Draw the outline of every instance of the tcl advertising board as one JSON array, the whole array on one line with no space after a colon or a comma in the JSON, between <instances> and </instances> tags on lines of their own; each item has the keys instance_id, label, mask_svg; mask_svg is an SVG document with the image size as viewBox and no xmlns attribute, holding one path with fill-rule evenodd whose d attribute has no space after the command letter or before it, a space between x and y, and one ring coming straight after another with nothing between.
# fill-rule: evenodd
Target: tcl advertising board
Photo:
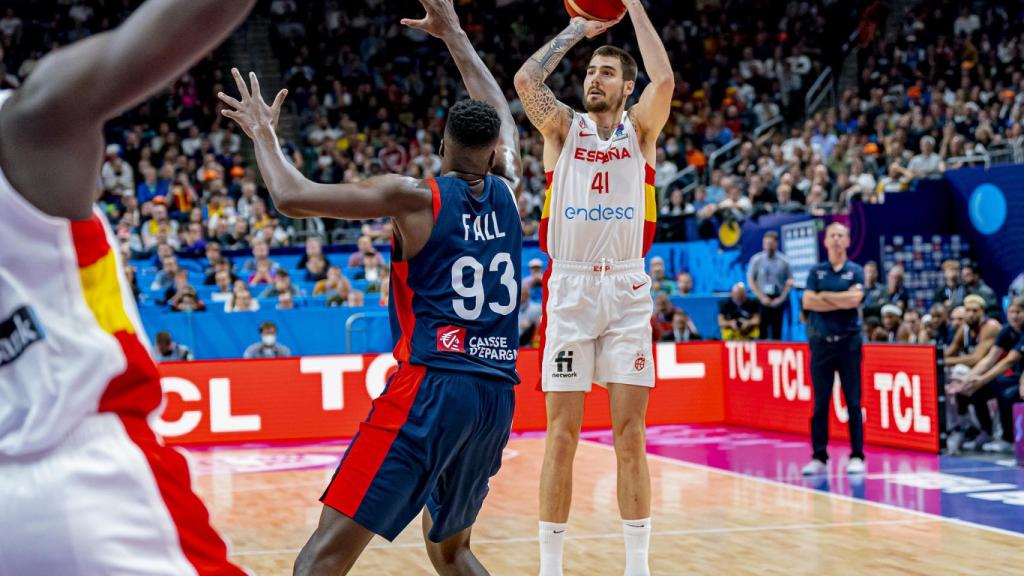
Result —
<instances>
[{"instance_id":1,"label":"tcl advertising board","mask_svg":"<svg viewBox=\"0 0 1024 576\"><path fill-rule=\"evenodd\" d=\"M391 354L327 356L260 360L242 360L160 364L166 408L153 422L155 428L169 443L178 444L303 440L352 437L397 365ZM813 393L809 368L809 352L806 344L706 342L687 344L657 344L654 352L657 384L650 397L647 419L648 424L725 423L808 435ZM862 405L867 443L933 451L939 447L934 349L921 346L865 345L862 375ZM539 377L538 351L521 349L517 363L523 383L516 387L517 401L513 427L514 431L544 430L546 423L544 396L536 387ZM606 391L596 385L586 402L584 428L609 428L611 424ZM830 432L833 438L847 438L847 410L837 383L833 390Z\"/></svg>"},{"instance_id":2,"label":"tcl advertising board","mask_svg":"<svg viewBox=\"0 0 1024 576\"><path fill-rule=\"evenodd\" d=\"M866 443L931 451L938 451L938 423L935 349L930 346L864 345L861 376L862 396L861 400ZM810 354L808 345L803 343L726 342L724 346L724 395L726 406L726 423L809 435L813 398L813 389L810 373ZM848 412L837 378L832 389L829 429L831 438L848 439Z\"/></svg>"},{"instance_id":3,"label":"tcl advertising board","mask_svg":"<svg viewBox=\"0 0 1024 576\"><path fill-rule=\"evenodd\" d=\"M184 444L337 438L352 437L370 409L372 400L383 391L388 377L397 367L391 354L328 356L237 361L220 361L160 364L166 408L152 424L169 443ZM689 345L659 344L654 351L658 384L649 401L648 422L655 424L687 422L721 422L724 417L720 342ZM537 350L522 349L517 362L523 384L516 387L517 401L513 428L518 431L543 430L547 424L543 393L537 390L539 363ZM606 428L611 426L606 392L596 386L586 400L585 428Z\"/></svg>"}]
</instances>

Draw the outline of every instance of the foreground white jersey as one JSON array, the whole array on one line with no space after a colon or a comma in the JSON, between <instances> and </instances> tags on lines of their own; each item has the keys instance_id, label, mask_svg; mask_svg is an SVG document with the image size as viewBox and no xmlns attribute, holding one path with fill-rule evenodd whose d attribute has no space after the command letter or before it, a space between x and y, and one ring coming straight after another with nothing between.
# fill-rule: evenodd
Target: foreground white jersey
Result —
<instances>
[{"instance_id":1,"label":"foreground white jersey","mask_svg":"<svg viewBox=\"0 0 1024 576\"><path fill-rule=\"evenodd\" d=\"M596 125L588 115L576 113L554 171L548 173L548 185L540 229L540 247L555 260L579 262L621 262L644 257L653 242L656 224L655 171L644 159L637 133L626 112L611 138L606 141L599 137Z\"/></svg>"},{"instance_id":2,"label":"foreground white jersey","mask_svg":"<svg viewBox=\"0 0 1024 576\"><path fill-rule=\"evenodd\" d=\"M40 451L55 445L87 415L107 411L145 416L159 405L161 396L159 377L130 291L122 276L116 244L104 217L97 209L90 220L72 221L43 214L17 193L0 170L0 229L5 240L0 250L0 462L6 457ZM0 91L0 108L12 93Z\"/></svg>"}]
</instances>

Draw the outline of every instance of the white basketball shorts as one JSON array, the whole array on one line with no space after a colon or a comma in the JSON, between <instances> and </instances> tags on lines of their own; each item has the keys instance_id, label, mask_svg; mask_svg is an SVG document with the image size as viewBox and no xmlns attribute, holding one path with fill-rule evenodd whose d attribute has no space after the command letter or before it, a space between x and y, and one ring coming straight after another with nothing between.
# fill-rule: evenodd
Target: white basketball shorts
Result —
<instances>
[{"instance_id":1,"label":"white basketball shorts","mask_svg":"<svg viewBox=\"0 0 1024 576\"><path fill-rule=\"evenodd\" d=\"M143 418L101 413L88 416L55 447L40 454L0 458L0 575L197 575L237 576L247 573L228 562L226 544L211 528L206 507L192 491L186 460L177 450L161 445Z\"/></svg>"},{"instance_id":2,"label":"white basketball shorts","mask_svg":"<svg viewBox=\"0 0 1024 576\"><path fill-rule=\"evenodd\" d=\"M590 391L592 384L622 383L648 387L654 387L651 320L653 312L650 277L645 272L643 258L620 262L588 263L552 261L546 275L541 347L541 385L543 391Z\"/></svg>"}]
</instances>

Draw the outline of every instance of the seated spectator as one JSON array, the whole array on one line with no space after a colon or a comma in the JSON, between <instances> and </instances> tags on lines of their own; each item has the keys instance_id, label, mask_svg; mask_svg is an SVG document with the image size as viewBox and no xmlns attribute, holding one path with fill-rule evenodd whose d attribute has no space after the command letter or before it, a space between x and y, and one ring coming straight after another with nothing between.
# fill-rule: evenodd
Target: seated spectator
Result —
<instances>
[{"instance_id":1,"label":"seated spectator","mask_svg":"<svg viewBox=\"0 0 1024 576\"><path fill-rule=\"evenodd\" d=\"M362 226L362 234L370 237L373 242L379 242L383 243L390 242L392 237L392 225L390 219L377 219L369 221Z\"/></svg>"},{"instance_id":2,"label":"seated spectator","mask_svg":"<svg viewBox=\"0 0 1024 576\"><path fill-rule=\"evenodd\" d=\"M193 222L189 224L180 244L180 252L187 254L199 254L205 251L206 243L203 226L201 223Z\"/></svg>"},{"instance_id":3,"label":"seated spectator","mask_svg":"<svg viewBox=\"0 0 1024 576\"><path fill-rule=\"evenodd\" d=\"M281 269L274 278L272 284L264 289L260 294L258 298L275 298L285 292L289 292L293 296L301 296L301 290L292 283L290 276L287 270Z\"/></svg>"},{"instance_id":4,"label":"seated spectator","mask_svg":"<svg viewBox=\"0 0 1024 576\"><path fill-rule=\"evenodd\" d=\"M225 312L235 312L258 311L260 308L259 301L253 298L248 286L240 280L235 282L233 289L233 294L231 299L225 302Z\"/></svg>"},{"instance_id":5,"label":"seated spectator","mask_svg":"<svg viewBox=\"0 0 1024 576\"><path fill-rule=\"evenodd\" d=\"M326 260L323 255L312 255L307 260L305 267L304 280L307 282L318 282L325 279L327 277L326 266Z\"/></svg>"},{"instance_id":6,"label":"seated spectator","mask_svg":"<svg viewBox=\"0 0 1024 576\"><path fill-rule=\"evenodd\" d=\"M178 222L169 218L166 204L161 199L153 201L150 205L150 219L143 223L141 235L144 248L148 250L155 248L162 238L174 247L178 244Z\"/></svg>"},{"instance_id":7,"label":"seated spectator","mask_svg":"<svg viewBox=\"0 0 1024 576\"><path fill-rule=\"evenodd\" d=\"M295 308L295 302L292 293L287 291L278 294L276 308L278 310L290 310Z\"/></svg>"},{"instance_id":8,"label":"seated spectator","mask_svg":"<svg viewBox=\"0 0 1024 576\"><path fill-rule=\"evenodd\" d=\"M693 280L692 276L689 272L683 271L678 274L676 282L677 290L677 295L688 295L692 293L693 289Z\"/></svg>"},{"instance_id":9,"label":"seated spectator","mask_svg":"<svg viewBox=\"0 0 1024 576\"><path fill-rule=\"evenodd\" d=\"M897 264L891 268L887 274L887 280L885 292L882 298L883 303L895 304L902 310L906 310L909 304L909 293L904 284L904 266Z\"/></svg>"},{"instance_id":10,"label":"seated spectator","mask_svg":"<svg viewBox=\"0 0 1024 576\"><path fill-rule=\"evenodd\" d=\"M273 276L281 266L277 263L269 259L269 245L267 241L261 238L254 238L251 245L252 253L252 258L245 262L241 269L243 272L250 273L256 272L258 263L266 261L269 265L269 271Z\"/></svg>"},{"instance_id":11,"label":"seated spectator","mask_svg":"<svg viewBox=\"0 0 1024 576\"><path fill-rule=\"evenodd\" d=\"M253 344L246 348L243 354L243 358L247 359L262 358L280 358L292 356L289 348L277 342L277 327L275 323L267 321L260 324L259 331L260 341Z\"/></svg>"},{"instance_id":12,"label":"seated spectator","mask_svg":"<svg viewBox=\"0 0 1024 576\"><path fill-rule=\"evenodd\" d=\"M207 267L206 276L204 280L204 285L216 285L216 275L221 272L226 272L231 282L234 282L235 277L231 268L230 260L226 258L222 257L212 261L212 267Z\"/></svg>"},{"instance_id":13,"label":"seated spectator","mask_svg":"<svg viewBox=\"0 0 1024 576\"><path fill-rule=\"evenodd\" d=\"M951 343L954 332L949 322L949 313L947 308L941 303L934 303L928 313L922 319L922 334L919 342L932 344L943 349Z\"/></svg>"},{"instance_id":14,"label":"seated spectator","mask_svg":"<svg viewBox=\"0 0 1024 576\"><path fill-rule=\"evenodd\" d=\"M308 268L307 264L309 259L314 256L318 256L327 263L327 259L323 252L323 239L317 236L311 236L306 239L305 246L305 250L297 265L298 269Z\"/></svg>"},{"instance_id":15,"label":"seated spectator","mask_svg":"<svg viewBox=\"0 0 1024 576\"><path fill-rule=\"evenodd\" d=\"M215 273L215 283L216 289L211 293L210 298L211 302L221 304L225 303L231 299L233 292L233 279L230 273L226 270L222 269Z\"/></svg>"},{"instance_id":16,"label":"seated spectator","mask_svg":"<svg viewBox=\"0 0 1024 576\"><path fill-rule=\"evenodd\" d=\"M175 272L173 285L167 288L158 302L173 307L186 288L191 288L189 281L189 274L187 270L179 269Z\"/></svg>"},{"instance_id":17,"label":"seated spectator","mask_svg":"<svg viewBox=\"0 0 1024 576\"><path fill-rule=\"evenodd\" d=\"M677 308L672 317L672 326L670 331L662 333L660 339L661 342L669 342L682 343L702 340L701 336L687 313Z\"/></svg>"},{"instance_id":18,"label":"seated spectator","mask_svg":"<svg viewBox=\"0 0 1024 576\"><path fill-rule=\"evenodd\" d=\"M668 202L663 205L660 212L662 216L682 216L686 214L691 214L695 212L694 206L686 203L684 194L682 189L678 188L673 188L669 194Z\"/></svg>"},{"instance_id":19,"label":"seated spectator","mask_svg":"<svg viewBox=\"0 0 1024 576\"><path fill-rule=\"evenodd\" d=\"M876 187L876 193L880 202L884 201L885 194L903 192L909 189L909 185L913 178L913 174L908 170L902 167L899 162L891 162L887 175L880 180Z\"/></svg>"},{"instance_id":20,"label":"seated spectator","mask_svg":"<svg viewBox=\"0 0 1024 576\"><path fill-rule=\"evenodd\" d=\"M675 313L678 309L673 306L668 294L663 292L658 292L655 297L654 306L654 312L652 316L652 336L655 341L660 341L662 335L672 330L672 319Z\"/></svg>"},{"instance_id":21,"label":"seated spectator","mask_svg":"<svg viewBox=\"0 0 1024 576\"><path fill-rule=\"evenodd\" d=\"M880 317L881 307L884 303L885 289L879 282L879 272L877 263L874 261L868 261L864 266L864 276L865 274L863 313L865 317Z\"/></svg>"},{"instance_id":22,"label":"seated spectator","mask_svg":"<svg viewBox=\"0 0 1024 576\"><path fill-rule=\"evenodd\" d=\"M351 290L349 293L348 298L339 304L346 307L365 307L365 293L360 290ZM327 305L332 305L330 300Z\"/></svg>"},{"instance_id":23,"label":"seated spectator","mask_svg":"<svg viewBox=\"0 0 1024 576\"><path fill-rule=\"evenodd\" d=\"M175 312L201 312L206 310L205 303L198 298L195 288L189 285L177 294L170 302L171 310Z\"/></svg>"},{"instance_id":24,"label":"seated spectator","mask_svg":"<svg viewBox=\"0 0 1024 576\"><path fill-rule=\"evenodd\" d=\"M945 169L941 156L935 152L935 139L930 136L923 136L920 141L921 152L913 157L908 164L907 169L917 178L932 178L940 176Z\"/></svg>"},{"instance_id":25,"label":"seated spectator","mask_svg":"<svg viewBox=\"0 0 1024 576\"><path fill-rule=\"evenodd\" d=\"M372 255L377 254L377 251L373 244L373 240L368 235L361 235L357 241L357 250L350 255L348 261L348 268L355 268L362 267L366 257Z\"/></svg>"},{"instance_id":26,"label":"seated spectator","mask_svg":"<svg viewBox=\"0 0 1024 576\"><path fill-rule=\"evenodd\" d=\"M980 270L978 264L974 262L969 262L962 267L962 278L964 287L965 295L975 295L979 296L983 299L985 311L988 316L994 318L998 318L1002 316L1002 309L995 291L985 283L981 276Z\"/></svg>"},{"instance_id":27,"label":"seated spectator","mask_svg":"<svg viewBox=\"0 0 1024 576\"><path fill-rule=\"evenodd\" d=\"M535 340L539 340L534 336L539 336L536 332L542 316L542 310L540 304L532 300L530 296L531 292L524 287L521 291L521 300L518 317L519 317L519 347L533 347Z\"/></svg>"},{"instance_id":28,"label":"seated spectator","mask_svg":"<svg viewBox=\"0 0 1024 576\"><path fill-rule=\"evenodd\" d=\"M884 331L885 337L883 342L893 343L897 341L899 329L902 321L903 310L896 304L887 303L882 306L881 311L881 327Z\"/></svg>"},{"instance_id":29,"label":"seated spectator","mask_svg":"<svg viewBox=\"0 0 1024 576\"><path fill-rule=\"evenodd\" d=\"M897 334L897 342L912 344L916 344L923 341L920 337L923 329L922 322L922 317L919 311L915 309L909 309L903 315L902 323L899 328Z\"/></svg>"},{"instance_id":30,"label":"seated spectator","mask_svg":"<svg viewBox=\"0 0 1024 576\"><path fill-rule=\"evenodd\" d=\"M342 301L346 300L351 289L351 285L347 278L341 273L341 269L335 265L328 268L326 278L316 283L313 292L313 296L327 296L328 298L336 296Z\"/></svg>"},{"instance_id":31,"label":"seated spectator","mask_svg":"<svg viewBox=\"0 0 1024 576\"><path fill-rule=\"evenodd\" d=\"M885 331L881 327L881 319L877 316L871 316L869 317L865 317L862 324L862 338L863 342L876 342L875 338L876 334L881 334L882 341L885 341Z\"/></svg>"},{"instance_id":32,"label":"seated spectator","mask_svg":"<svg viewBox=\"0 0 1024 576\"><path fill-rule=\"evenodd\" d=\"M725 210L732 214L738 220L745 219L751 212L753 207L749 198L744 195L742 190L734 178L727 178L726 189L725 187L726 196L718 205L718 210L721 211Z\"/></svg>"},{"instance_id":33,"label":"seated spectator","mask_svg":"<svg viewBox=\"0 0 1024 576\"><path fill-rule=\"evenodd\" d=\"M248 277L248 285L253 286L268 285L273 283L275 276L272 270L272 262L269 259L265 260L257 261L255 272ZM282 272L284 270L279 270L278 273Z\"/></svg>"},{"instance_id":34,"label":"seated spectator","mask_svg":"<svg viewBox=\"0 0 1024 576\"><path fill-rule=\"evenodd\" d=\"M650 258L649 268L649 272L652 282L651 289L652 293L662 292L670 295L679 292L675 282L666 278L664 260L658 256Z\"/></svg>"},{"instance_id":35,"label":"seated spectator","mask_svg":"<svg viewBox=\"0 0 1024 576\"><path fill-rule=\"evenodd\" d=\"M216 272L215 267L216 262L222 258L222 252L220 243L215 240L211 240L206 243L204 249L203 272L206 279L211 279ZM212 285L212 281L211 283L206 285Z\"/></svg>"},{"instance_id":36,"label":"seated spectator","mask_svg":"<svg viewBox=\"0 0 1024 576\"><path fill-rule=\"evenodd\" d=\"M933 297L933 303L943 304L947 309L954 308L962 304L965 293L965 289L961 281L961 270L960 263L956 260L950 259L942 262L942 268L944 280L943 285L937 288Z\"/></svg>"},{"instance_id":37,"label":"seated spectator","mask_svg":"<svg viewBox=\"0 0 1024 576\"><path fill-rule=\"evenodd\" d=\"M179 270L177 259L173 256L168 256L162 260L162 268L155 276L153 281L150 286L150 290L154 292L163 292L173 287L176 275Z\"/></svg>"},{"instance_id":38,"label":"seated spectator","mask_svg":"<svg viewBox=\"0 0 1024 576\"><path fill-rule=\"evenodd\" d=\"M185 346L174 342L170 333L165 331L157 332L155 339L156 343L156 348L154 356L156 360L160 362L171 361L192 361L194 358L192 352Z\"/></svg>"},{"instance_id":39,"label":"seated spectator","mask_svg":"<svg viewBox=\"0 0 1024 576\"><path fill-rule=\"evenodd\" d=\"M225 249L234 250L245 250L250 248L248 228L247 221L241 218L237 218L232 226L230 233L225 235L218 234L217 239Z\"/></svg>"},{"instance_id":40,"label":"seated spectator","mask_svg":"<svg viewBox=\"0 0 1024 576\"><path fill-rule=\"evenodd\" d=\"M372 284L377 283L383 274L383 267L385 266L380 255L376 253L364 256L362 269L356 271L354 275L354 280L365 280Z\"/></svg>"},{"instance_id":41,"label":"seated spectator","mask_svg":"<svg viewBox=\"0 0 1024 576\"><path fill-rule=\"evenodd\" d=\"M731 289L730 298L719 305L718 322L723 340L729 341L750 340L757 340L760 335L760 306L757 301L749 298L746 289L742 283L738 283Z\"/></svg>"}]
</instances>

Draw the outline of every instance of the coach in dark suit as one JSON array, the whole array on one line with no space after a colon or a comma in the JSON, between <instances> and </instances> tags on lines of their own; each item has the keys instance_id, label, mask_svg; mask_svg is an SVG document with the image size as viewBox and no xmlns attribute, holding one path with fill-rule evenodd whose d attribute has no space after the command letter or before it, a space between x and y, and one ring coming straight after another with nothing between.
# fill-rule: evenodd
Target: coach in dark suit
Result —
<instances>
[{"instance_id":1,"label":"coach in dark suit","mask_svg":"<svg viewBox=\"0 0 1024 576\"><path fill-rule=\"evenodd\" d=\"M847 253L850 242L850 231L841 223L833 223L826 229L825 242L829 261L817 264L809 273L802 301L803 308L807 315L807 327L811 356L811 374L814 392L814 408L811 422L813 458L803 470L804 475L822 474L827 471L828 418L835 373L839 374L843 394L848 408L851 454L847 469L848 474L864 473L863 430L861 407L861 306L864 295L864 271L860 266L848 260Z\"/></svg>"}]
</instances>

